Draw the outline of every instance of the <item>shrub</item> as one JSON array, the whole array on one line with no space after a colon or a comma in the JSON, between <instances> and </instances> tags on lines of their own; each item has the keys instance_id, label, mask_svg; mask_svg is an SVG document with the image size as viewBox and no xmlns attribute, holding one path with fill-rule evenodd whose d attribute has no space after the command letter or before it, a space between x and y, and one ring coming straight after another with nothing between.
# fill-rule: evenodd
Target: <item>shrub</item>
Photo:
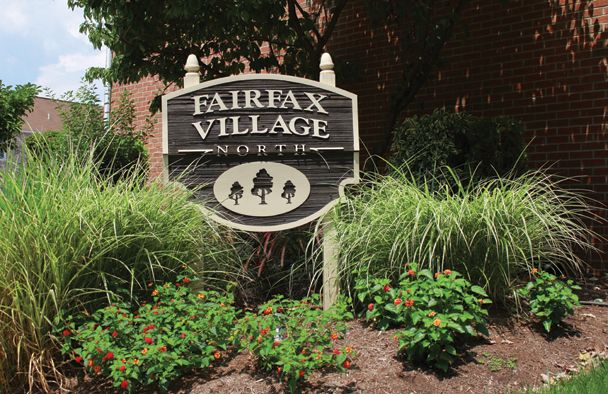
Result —
<instances>
[{"instance_id":1,"label":"shrub","mask_svg":"<svg viewBox=\"0 0 608 394\"><path fill-rule=\"evenodd\" d=\"M298 386L312 371L324 368L334 368L341 370L350 368L354 353L350 347L338 348L334 342L343 337L346 327L342 320L352 317L343 300L338 302L329 311L322 311L318 297L299 301L287 300L278 296L269 302L259 307L259 314L249 313L239 322L236 332L241 348L255 355L258 366L264 370L275 373L277 377L287 383L291 392L295 392Z\"/></svg>"},{"instance_id":2,"label":"shrub","mask_svg":"<svg viewBox=\"0 0 608 394\"><path fill-rule=\"evenodd\" d=\"M420 182L402 173L391 176L370 176L370 180L357 189L358 193L334 210L332 218L337 234L339 257L339 269L347 287L353 286L353 273L363 268L373 277L397 279L404 261L417 261L422 268L441 272L449 263L472 283L483 286L495 302L510 304L517 300L515 288L520 277L527 274L535 262L551 263L563 269L578 271L585 264L577 254L581 250L595 250L589 242L592 233L584 223L593 218L589 203L574 192L563 190L558 182L537 171L512 180L495 179L468 186L457 183L456 189L431 192L426 182Z\"/></svg>"},{"instance_id":3,"label":"shrub","mask_svg":"<svg viewBox=\"0 0 608 394\"><path fill-rule=\"evenodd\" d=\"M567 315L572 315L574 306L579 304L578 296L571 290L580 290L581 288L574 284L572 280L565 282L558 280L556 276L550 273L533 268L532 273L535 279L529 282L524 288L519 290L519 294L527 299L533 315L540 319L545 330L549 333L552 328L560 323Z\"/></svg>"},{"instance_id":4,"label":"shrub","mask_svg":"<svg viewBox=\"0 0 608 394\"><path fill-rule=\"evenodd\" d=\"M179 277L178 282L156 287L152 292L154 297L152 303L142 305L134 311L129 304L114 304L98 310L80 326L72 322L60 329L58 335L62 336L64 341L62 352L68 355L75 364L80 364L88 374L109 377L117 388L136 390L144 386L154 385L166 390L169 383L189 369L196 367L205 368L224 360L225 351L232 342L232 333L237 314L231 296L225 296L213 291L192 291L188 285L192 276Z\"/></svg>"},{"instance_id":5,"label":"shrub","mask_svg":"<svg viewBox=\"0 0 608 394\"><path fill-rule=\"evenodd\" d=\"M396 336L399 340L399 348L410 363L421 363L445 372L458 357L457 347L467 339L478 336L478 332L488 336L486 321L487 311L482 307L491 303L483 289L465 280L458 272L447 269L433 274L427 269L418 270L417 264L410 264L400 276L398 284L392 285L383 280L372 279L370 284L368 277L359 278L355 287L358 300L362 303L365 319L381 329L391 326L405 328L397 332Z\"/></svg>"},{"instance_id":6,"label":"shrub","mask_svg":"<svg viewBox=\"0 0 608 394\"><path fill-rule=\"evenodd\" d=\"M126 90L124 90L111 114L109 123L104 122L102 109L98 103L98 99L92 87L84 86L75 92L70 92L65 95L62 101L57 101L57 106L63 125L63 129L55 132L36 133L26 138L26 143L32 154L39 154L43 151L46 156L51 152L63 160L70 154L74 152L80 155L88 155L92 150L97 166L98 172L105 177L116 181L122 177L130 175L134 170L146 172L148 164L148 154L143 141L148 131L152 126L150 122L141 129L136 129L133 124L135 120L135 110L134 105Z\"/></svg>"},{"instance_id":7,"label":"shrub","mask_svg":"<svg viewBox=\"0 0 608 394\"><path fill-rule=\"evenodd\" d=\"M52 360L58 350L51 334L53 318L62 310L73 313L83 308L97 307L113 296L129 300L145 293L148 281L174 280L176 270L186 263L202 270L207 284L214 285L213 278L223 273L238 272L239 261L230 245L196 205L189 202L191 193L183 189L146 183L136 176L128 177L115 184L95 176L95 165L92 160L71 155L64 160L51 156L31 156L26 163L14 164L0 175L0 295L0 388L17 387L28 381L44 386L47 377L55 372Z\"/></svg>"},{"instance_id":8,"label":"shrub","mask_svg":"<svg viewBox=\"0 0 608 394\"><path fill-rule=\"evenodd\" d=\"M404 163L409 163L409 169L419 178L426 177L433 180L447 180L440 177L442 168L446 166L453 168L462 177L484 178L507 174L514 170L518 172L525 168L525 163L522 124L509 117L479 118L463 113L452 113L442 108L428 115L410 117L395 131L390 162L399 168Z\"/></svg>"}]
</instances>

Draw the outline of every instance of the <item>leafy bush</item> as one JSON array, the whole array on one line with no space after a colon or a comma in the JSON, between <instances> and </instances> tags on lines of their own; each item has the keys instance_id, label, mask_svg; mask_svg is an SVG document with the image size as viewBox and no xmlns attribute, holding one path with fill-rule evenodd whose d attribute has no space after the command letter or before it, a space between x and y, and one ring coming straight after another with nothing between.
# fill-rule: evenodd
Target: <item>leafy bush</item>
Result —
<instances>
[{"instance_id":1,"label":"leafy bush","mask_svg":"<svg viewBox=\"0 0 608 394\"><path fill-rule=\"evenodd\" d=\"M27 163L11 164L0 176L0 296L0 389L18 387L28 380L45 388L46 378L55 371L52 359L58 350L51 334L53 318L62 310L73 313L84 308L93 308L107 301L111 297L136 298L146 292L146 284L151 281L172 280L184 263L204 272L206 284L214 285L213 278L223 279L223 273L238 272L239 261L230 244L208 220L197 206L189 202L191 193L181 188L144 183L140 177L128 177L115 184L95 176L95 164L89 157L70 155L64 160L51 155L43 156L30 155Z\"/></svg>"},{"instance_id":2,"label":"leafy bush","mask_svg":"<svg viewBox=\"0 0 608 394\"><path fill-rule=\"evenodd\" d=\"M396 336L399 340L399 348L410 363L421 363L446 372L458 357L457 346L469 338L475 337L480 333L487 335L486 321L487 311L482 307L491 303L482 287L471 284L458 273L449 269L433 274L427 269L418 270L417 264L410 264L400 276L398 284L394 286L385 279L381 280L362 277L358 279L355 288L358 300L364 305L365 319L381 329L391 326L405 328L397 332Z\"/></svg>"},{"instance_id":3,"label":"leafy bush","mask_svg":"<svg viewBox=\"0 0 608 394\"><path fill-rule=\"evenodd\" d=\"M134 105L125 89L112 111L109 125L104 122L102 109L98 103L98 99L92 87L84 86L75 92L69 92L64 96L62 101L57 101L58 109L63 125L63 129L55 132L36 133L26 138L26 144L33 154L46 153L51 152L63 159L75 151L78 155L88 155L93 149L93 156L100 174L115 181L122 177L130 175L134 170L146 172L148 163L148 154L143 141L151 126L149 122L147 126L139 130L134 127L135 115Z\"/></svg>"},{"instance_id":4,"label":"leafy bush","mask_svg":"<svg viewBox=\"0 0 608 394\"><path fill-rule=\"evenodd\" d=\"M39 91L39 87L32 84L18 85L14 87L4 85L0 79L0 151L4 151L11 146L14 139L21 131L21 127L23 123L23 117L31 110L34 105L34 97Z\"/></svg>"},{"instance_id":5,"label":"leafy bush","mask_svg":"<svg viewBox=\"0 0 608 394\"><path fill-rule=\"evenodd\" d=\"M343 300L338 302L329 311L322 311L318 297L299 301L287 300L279 296L259 307L259 314L249 313L239 322L236 330L240 346L254 355L260 368L275 373L278 378L287 382L291 392L295 392L298 386L312 371L324 368L335 368L342 370L350 368L354 353L350 347L338 348L334 342L343 336L347 326L341 321L351 317Z\"/></svg>"},{"instance_id":6,"label":"leafy bush","mask_svg":"<svg viewBox=\"0 0 608 394\"><path fill-rule=\"evenodd\" d=\"M573 271L580 270L584 263L576 252L594 249L589 240L593 233L586 228L585 221L594 219L589 203L574 192L563 190L558 182L537 171L512 180L495 179L468 186L457 183L455 189L446 187L438 192L430 191L428 185L402 173L391 176L370 176L370 180L357 189L358 193L334 210L332 218L337 234L339 257L339 269L347 287L353 286L353 273L363 268L373 277L397 279L404 261L416 261L423 268L441 272L449 263L472 283L483 286L495 302L510 304L517 300L515 288L520 277L527 274L535 262L542 261Z\"/></svg>"},{"instance_id":7,"label":"leafy bush","mask_svg":"<svg viewBox=\"0 0 608 394\"><path fill-rule=\"evenodd\" d=\"M566 282L559 281L556 276L550 273L533 268L532 273L535 277L533 281L528 282L525 288L519 290L519 294L527 299L532 313L541 320L543 327L549 333L553 327L558 324L567 316L573 314L573 309L575 305L579 305L579 301L578 296L571 290L580 290L581 288L574 284L571 279Z\"/></svg>"},{"instance_id":8,"label":"leafy bush","mask_svg":"<svg viewBox=\"0 0 608 394\"><path fill-rule=\"evenodd\" d=\"M111 378L115 387L132 391L144 386L154 385L166 390L169 383L192 367L205 368L222 361L226 350L232 342L232 333L237 314L231 296L225 296L213 291L193 291L187 285L193 279L189 276L184 276L176 283L168 283L153 290L154 302L142 305L133 312L130 304L114 304L98 310L80 326L72 322L61 328L59 335L63 336L64 342L62 352L69 355L74 363L81 364L87 373Z\"/></svg>"},{"instance_id":9,"label":"leafy bush","mask_svg":"<svg viewBox=\"0 0 608 394\"><path fill-rule=\"evenodd\" d=\"M523 129L521 123L507 117L479 118L463 113L452 113L444 109L436 109L432 114L407 118L394 133L395 137L392 148L391 163L398 167L405 163L409 163L409 168L417 177L438 180L446 180L439 177L444 166L454 168L460 176L480 178L484 178L507 174L514 169L518 172L525 168Z\"/></svg>"}]
</instances>

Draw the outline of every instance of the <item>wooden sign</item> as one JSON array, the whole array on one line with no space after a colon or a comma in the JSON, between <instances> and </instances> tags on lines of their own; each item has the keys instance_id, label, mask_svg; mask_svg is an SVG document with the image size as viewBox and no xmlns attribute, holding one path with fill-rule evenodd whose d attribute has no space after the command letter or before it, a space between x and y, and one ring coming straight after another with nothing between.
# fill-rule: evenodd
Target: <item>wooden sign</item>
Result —
<instances>
[{"instance_id":1,"label":"wooden sign","mask_svg":"<svg viewBox=\"0 0 608 394\"><path fill-rule=\"evenodd\" d=\"M219 79L191 86L164 96L162 102L163 128L163 149L166 177L170 180L177 180L194 190L197 200L212 211L214 220L238 229L263 232L289 229L310 222L329 210L343 194L344 185L358 181L358 139L357 98L354 94L324 83L288 76L264 74L250 74Z\"/></svg>"}]
</instances>

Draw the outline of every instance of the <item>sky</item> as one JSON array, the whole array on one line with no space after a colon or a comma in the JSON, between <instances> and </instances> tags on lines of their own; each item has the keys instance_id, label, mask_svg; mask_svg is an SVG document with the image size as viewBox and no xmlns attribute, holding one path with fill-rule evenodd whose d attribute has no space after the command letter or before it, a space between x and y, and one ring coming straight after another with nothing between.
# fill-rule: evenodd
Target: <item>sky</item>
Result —
<instances>
[{"instance_id":1,"label":"sky","mask_svg":"<svg viewBox=\"0 0 608 394\"><path fill-rule=\"evenodd\" d=\"M67 5L67 0L0 0L0 79L4 84L13 86L30 82L49 89L59 98L67 91L78 89L87 67L105 66L106 50L95 50L87 37L79 32L79 25L83 20L82 11L78 9L72 11ZM98 94L102 96L103 92L101 83L96 83Z\"/></svg>"}]
</instances>

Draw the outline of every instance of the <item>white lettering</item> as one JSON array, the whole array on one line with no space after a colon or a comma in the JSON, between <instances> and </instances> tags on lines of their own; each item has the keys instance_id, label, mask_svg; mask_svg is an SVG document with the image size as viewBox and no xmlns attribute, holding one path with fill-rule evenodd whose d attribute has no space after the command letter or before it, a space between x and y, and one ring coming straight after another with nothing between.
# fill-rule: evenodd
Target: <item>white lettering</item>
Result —
<instances>
[{"instance_id":1,"label":"white lettering","mask_svg":"<svg viewBox=\"0 0 608 394\"><path fill-rule=\"evenodd\" d=\"M293 109L302 110L302 109L294 95L290 89L280 107L281 108L288 108L286 105L287 102L290 102Z\"/></svg>"},{"instance_id":2,"label":"white lettering","mask_svg":"<svg viewBox=\"0 0 608 394\"><path fill-rule=\"evenodd\" d=\"M313 125L313 134L312 136L317 138L326 139L330 137L329 134L325 134L321 135L321 132L326 132L326 130L327 122L322 120L314 119L312 119Z\"/></svg>"},{"instance_id":3,"label":"white lettering","mask_svg":"<svg viewBox=\"0 0 608 394\"><path fill-rule=\"evenodd\" d=\"M238 94L240 91L236 90L238 91L230 91L230 92L232 96L232 104L231 109L240 109L242 108L238 106Z\"/></svg>"},{"instance_id":4,"label":"white lettering","mask_svg":"<svg viewBox=\"0 0 608 394\"><path fill-rule=\"evenodd\" d=\"M228 154L228 145L224 145L223 147L218 145L216 145L217 149L217 156L219 156L222 154L225 156L229 155Z\"/></svg>"},{"instance_id":5,"label":"white lettering","mask_svg":"<svg viewBox=\"0 0 608 394\"><path fill-rule=\"evenodd\" d=\"M276 108L275 104L275 100L280 100L282 92L282 90L265 90L268 94L268 108ZM278 97L274 95L278 93Z\"/></svg>"},{"instance_id":6,"label":"white lettering","mask_svg":"<svg viewBox=\"0 0 608 394\"><path fill-rule=\"evenodd\" d=\"M249 133L249 129L248 128L242 131L239 130L239 120L240 116L234 116L230 117L232 120L233 126L233 130L232 135L245 135Z\"/></svg>"},{"instance_id":7,"label":"white lettering","mask_svg":"<svg viewBox=\"0 0 608 394\"><path fill-rule=\"evenodd\" d=\"M295 151L294 155L300 155L298 152L299 151L303 152L301 154L302 155L305 155L305 144L299 144L301 145L295 144L294 147Z\"/></svg>"},{"instance_id":8,"label":"white lettering","mask_svg":"<svg viewBox=\"0 0 608 394\"><path fill-rule=\"evenodd\" d=\"M275 145L275 148L278 149L279 153L279 156L282 156L283 154L283 149L286 148L286 145L285 145L279 144L281 145Z\"/></svg>"},{"instance_id":9,"label":"white lettering","mask_svg":"<svg viewBox=\"0 0 608 394\"><path fill-rule=\"evenodd\" d=\"M202 139L205 140L208 135L211 128L216 119L212 119L207 121L208 125L206 129L204 129L201 125L201 121L193 123L192 124L195 128L199 134Z\"/></svg>"},{"instance_id":10,"label":"white lettering","mask_svg":"<svg viewBox=\"0 0 608 394\"><path fill-rule=\"evenodd\" d=\"M249 152L249 148L245 145L239 145L237 148L237 152L239 156L244 156ZM242 151L241 153L243 147L244 149L243 153Z\"/></svg>"},{"instance_id":11,"label":"white lettering","mask_svg":"<svg viewBox=\"0 0 608 394\"><path fill-rule=\"evenodd\" d=\"M259 98L261 94L259 90L246 90L244 91L245 95L245 104L244 108L253 108L252 103L253 102L256 106L258 108L265 108L259 100Z\"/></svg>"},{"instance_id":12,"label":"white lettering","mask_svg":"<svg viewBox=\"0 0 608 394\"><path fill-rule=\"evenodd\" d=\"M258 123L259 115L250 115L250 118L252 123L252 127L251 134L264 134L268 132L268 128L264 128L263 130L259 130L258 127Z\"/></svg>"},{"instance_id":13,"label":"white lettering","mask_svg":"<svg viewBox=\"0 0 608 394\"><path fill-rule=\"evenodd\" d=\"M211 108L214 106L218 106L220 111L223 111L228 109L217 92L216 92L212 100L207 109L206 113L213 112L215 111Z\"/></svg>"},{"instance_id":14,"label":"white lettering","mask_svg":"<svg viewBox=\"0 0 608 394\"><path fill-rule=\"evenodd\" d=\"M277 134L277 130L275 130L279 127L283 130L282 133L285 134L291 134L291 133L287 125L281 115L280 114L272 127L272 128L269 133L272 134Z\"/></svg>"},{"instance_id":15,"label":"white lettering","mask_svg":"<svg viewBox=\"0 0 608 394\"><path fill-rule=\"evenodd\" d=\"M289 124L289 128L292 133L301 136L305 136L309 134L310 127L308 126L309 122L309 120L305 118L299 117L295 117L290 120ZM307 126L301 126L302 131L301 133L296 130L296 123L299 119L300 120L304 122Z\"/></svg>"},{"instance_id":16,"label":"white lettering","mask_svg":"<svg viewBox=\"0 0 608 394\"><path fill-rule=\"evenodd\" d=\"M264 145L257 145L258 151L258 156L265 156L267 155L266 150L266 146Z\"/></svg>"},{"instance_id":17,"label":"white lettering","mask_svg":"<svg viewBox=\"0 0 608 394\"><path fill-rule=\"evenodd\" d=\"M316 107L317 112L327 114L329 113L320 105L320 101L327 97L327 96L321 94L317 94L318 98L315 97L315 93L311 93L305 92L305 95L310 99L311 103L308 107L303 110L311 112L313 111L312 106Z\"/></svg>"},{"instance_id":18,"label":"white lettering","mask_svg":"<svg viewBox=\"0 0 608 394\"><path fill-rule=\"evenodd\" d=\"M201 95L199 96L195 96L191 98L194 100L195 113L194 111L193 116L204 114L201 107L203 106L207 106L207 103L208 95ZM200 100L204 98L206 100Z\"/></svg>"}]
</instances>

